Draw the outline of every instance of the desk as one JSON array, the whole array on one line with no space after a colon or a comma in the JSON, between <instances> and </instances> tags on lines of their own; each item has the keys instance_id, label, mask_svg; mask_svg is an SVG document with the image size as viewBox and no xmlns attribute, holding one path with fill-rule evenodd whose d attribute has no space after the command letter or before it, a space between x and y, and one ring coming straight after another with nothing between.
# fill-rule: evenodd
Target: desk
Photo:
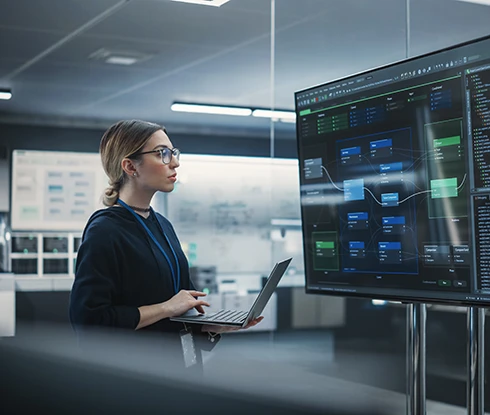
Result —
<instances>
[{"instance_id":1,"label":"desk","mask_svg":"<svg viewBox=\"0 0 490 415\"><path fill-rule=\"evenodd\" d=\"M70 292L74 281L74 277L67 276L45 277L26 277L17 275L15 278L15 286L17 291L33 292L50 291L63 291Z\"/></svg>"},{"instance_id":2,"label":"desk","mask_svg":"<svg viewBox=\"0 0 490 415\"><path fill-rule=\"evenodd\" d=\"M0 337L10 337L15 335L15 289L14 274L0 273Z\"/></svg>"}]
</instances>

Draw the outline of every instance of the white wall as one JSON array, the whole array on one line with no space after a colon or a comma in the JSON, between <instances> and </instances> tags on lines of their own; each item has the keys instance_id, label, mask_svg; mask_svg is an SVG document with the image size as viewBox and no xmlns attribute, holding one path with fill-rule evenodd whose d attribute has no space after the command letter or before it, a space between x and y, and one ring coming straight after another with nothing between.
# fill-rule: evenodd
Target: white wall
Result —
<instances>
[{"instance_id":1,"label":"white wall","mask_svg":"<svg viewBox=\"0 0 490 415\"><path fill-rule=\"evenodd\" d=\"M8 160L0 160L0 212L8 212L10 204L10 170Z\"/></svg>"}]
</instances>

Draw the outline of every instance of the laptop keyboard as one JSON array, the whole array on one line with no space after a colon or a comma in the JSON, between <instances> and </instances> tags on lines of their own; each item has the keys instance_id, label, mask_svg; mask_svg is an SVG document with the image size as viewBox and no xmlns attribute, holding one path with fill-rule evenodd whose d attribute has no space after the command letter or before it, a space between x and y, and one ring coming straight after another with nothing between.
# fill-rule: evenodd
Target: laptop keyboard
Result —
<instances>
[{"instance_id":1,"label":"laptop keyboard","mask_svg":"<svg viewBox=\"0 0 490 415\"><path fill-rule=\"evenodd\" d=\"M210 321L218 323L241 323L247 318L248 312L239 311L231 310L221 310L213 314L208 315L204 315L198 319L201 321L203 320L206 321Z\"/></svg>"}]
</instances>

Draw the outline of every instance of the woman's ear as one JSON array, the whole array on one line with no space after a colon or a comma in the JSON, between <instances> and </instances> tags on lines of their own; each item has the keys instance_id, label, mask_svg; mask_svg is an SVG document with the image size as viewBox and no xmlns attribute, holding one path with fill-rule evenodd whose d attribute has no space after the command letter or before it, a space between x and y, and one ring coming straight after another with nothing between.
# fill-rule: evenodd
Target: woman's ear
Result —
<instances>
[{"instance_id":1,"label":"woman's ear","mask_svg":"<svg viewBox=\"0 0 490 415\"><path fill-rule=\"evenodd\" d=\"M124 172L130 176L135 176L136 174L136 167L133 161L128 158L124 158L121 162L121 166Z\"/></svg>"}]
</instances>

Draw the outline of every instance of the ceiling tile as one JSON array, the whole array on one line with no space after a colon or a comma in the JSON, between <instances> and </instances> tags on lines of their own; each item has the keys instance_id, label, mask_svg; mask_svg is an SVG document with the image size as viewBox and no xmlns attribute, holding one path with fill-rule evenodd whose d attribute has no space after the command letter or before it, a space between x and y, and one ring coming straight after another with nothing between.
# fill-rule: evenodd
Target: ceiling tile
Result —
<instances>
[{"instance_id":1,"label":"ceiling tile","mask_svg":"<svg viewBox=\"0 0 490 415\"><path fill-rule=\"evenodd\" d=\"M49 33L42 33L22 30L8 29L0 27L0 50L2 54L2 59L11 59L27 61L46 49L56 42L63 36Z\"/></svg>"},{"instance_id":2,"label":"ceiling tile","mask_svg":"<svg viewBox=\"0 0 490 415\"><path fill-rule=\"evenodd\" d=\"M415 56L433 51L480 37L489 35L490 19L490 6L479 5L471 3L452 0L411 0L411 56Z\"/></svg>"},{"instance_id":3,"label":"ceiling tile","mask_svg":"<svg viewBox=\"0 0 490 415\"><path fill-rule=\"evenodd\" d=\"M2 10L0 14L0 26L4 26L26 28L32 30L39 30L67 32L71 32L118 2L118 0L11 0L8 6L2 6Z\"/></svg>"},{"instance_id":4,"label":"ceiling tile","mask_svg":"<svg viewBox=\"0 0 490 415\"><path fill-rule=\"evenodd\" d=\"M271 8L271 4L270 0L246 0L245 2L242 0L231 0L220 8L222 9L238 11L242 11L259 13L266 14L270 15Z\"/></svg>"},{"instance_id":5,"label":"ceiling tile","mask_svg":"<svg viewBox=\"0 0 490 415\"><path fill-rule=\"evenodd\" d=\"M0 87L10 86L11 82L10 80L3 80L3 82L2 83L2 78L13 71L17 68L21 66L24 62L23 60L9 59L2 58L0 61Z\"/></svg>"},{"instance_id":6,"label":"ceiling tile","mask_svg":"<svg viewBox=\"0 0 490 415\"><path fill-rule=\"evenodd\" d=\"M378 0L377 4L382 5L385 13L391 17L387 20L372 3L360 3L355 0L345 0L341 3L321 2L315 0L304 4L309 6L303 12L296 2L289 2L290 10L296 10L298 19L309 17L303 22L278 32L276 36L275 61L275 106L283 108L294 108L294 92L298 90L402 59L405 55L405 9L402 1ZM263 93L259 87L245 91L239 99L256 102L270 102L270 91ZM311 19L311 13L316 8L317 16ZM339 35L339 21L342 28L340 37Z\"/></svg>"},{"instance_id":7,"label":"ceiling tile","mask_svg":"<svg viewBox=\"0 0 490 415\"><path fill-rule=\"evenodd\" d=\"M270 33L270 20L268 16L256 13L243 11L236 11L222 7L208 7L168 1L147 1L141 0L129 3L126 7L93 28L91 33L130 37L138 39L148 39L153 41L184 42L200 45L207 45L215 47L229 47L261 35Z\"/></svg>"},{"instance_id":8,"label":"ceiling tile","mask_svg":"<svg viewBox=\"0 0 490 415\"><path fill-rule=\"evenodd\" d=\"M116 91L130 86L148 76L150 72L119 66L111 65L89 64L82 66L61 63L41 62L32 66L17 76L14 80L14 84L33 83L48 86L52 86L94 89L104 89L107 93Z\"/></svg>"},{"instance_id":9,"label":"ceiling tile","mask_svg":"<svg viewBox=\"0 0 490 415\"><path fill-rule=\"evenodd\" d=\"M157 94L165 97L172 101L201 102L215 104L239 105L247 103L239 101L239 97L246 91L270 86L270 53L268 41L262 41L247 47L242 48L207 61L202 62L194 67L167 76L164 74L154 78L141 79L140 87L136 88L137 84L128 91L120 90L114 100L137 93L149 96ZM110 104L113 100L109 98L106 103Z\"/></svg>"},{"instance_id":10,"label":"ceiling tile","mask_svg":"<svg viewBox=\"0 0 490 415\"><path fill-rule=\"evenodd\" d=\"M82 84L77 88L70 88L63 86L59 86L25 83L19 83L13 90L13 98L9 101L0 101L0 113L7 114L37 114L42 115L65 116L73 114L73 111L81 105L91 102L101 97L106 93L104 90L87 88ZM104 118L103 114L99 114L95 118Z\"/></svg>"},{"instance_id":11,"label":"ceiling tile","mask_svg":"<svg viewBox=\"0 0 490 415\"><path fill-rule=\"evenodd\" d=\"M188 44L179 44L162 41L158 42L136 41L125 38L120 38L102 37L90 35L85 35L76 38L61 47L48 56L46 60L52 62L63 62L81 65L89 65L96 64L110 68L122 68L117 66L107 64L102 61L94 61L89 59L90 55L103 48L113 51L127 51L150 55L151 58L127 67L129 69L140 69L150 71L156 75L160 73L178 68L187 64L201 59L216 51L218 49L205 48Z\"/></svg>"}]
</instances>

